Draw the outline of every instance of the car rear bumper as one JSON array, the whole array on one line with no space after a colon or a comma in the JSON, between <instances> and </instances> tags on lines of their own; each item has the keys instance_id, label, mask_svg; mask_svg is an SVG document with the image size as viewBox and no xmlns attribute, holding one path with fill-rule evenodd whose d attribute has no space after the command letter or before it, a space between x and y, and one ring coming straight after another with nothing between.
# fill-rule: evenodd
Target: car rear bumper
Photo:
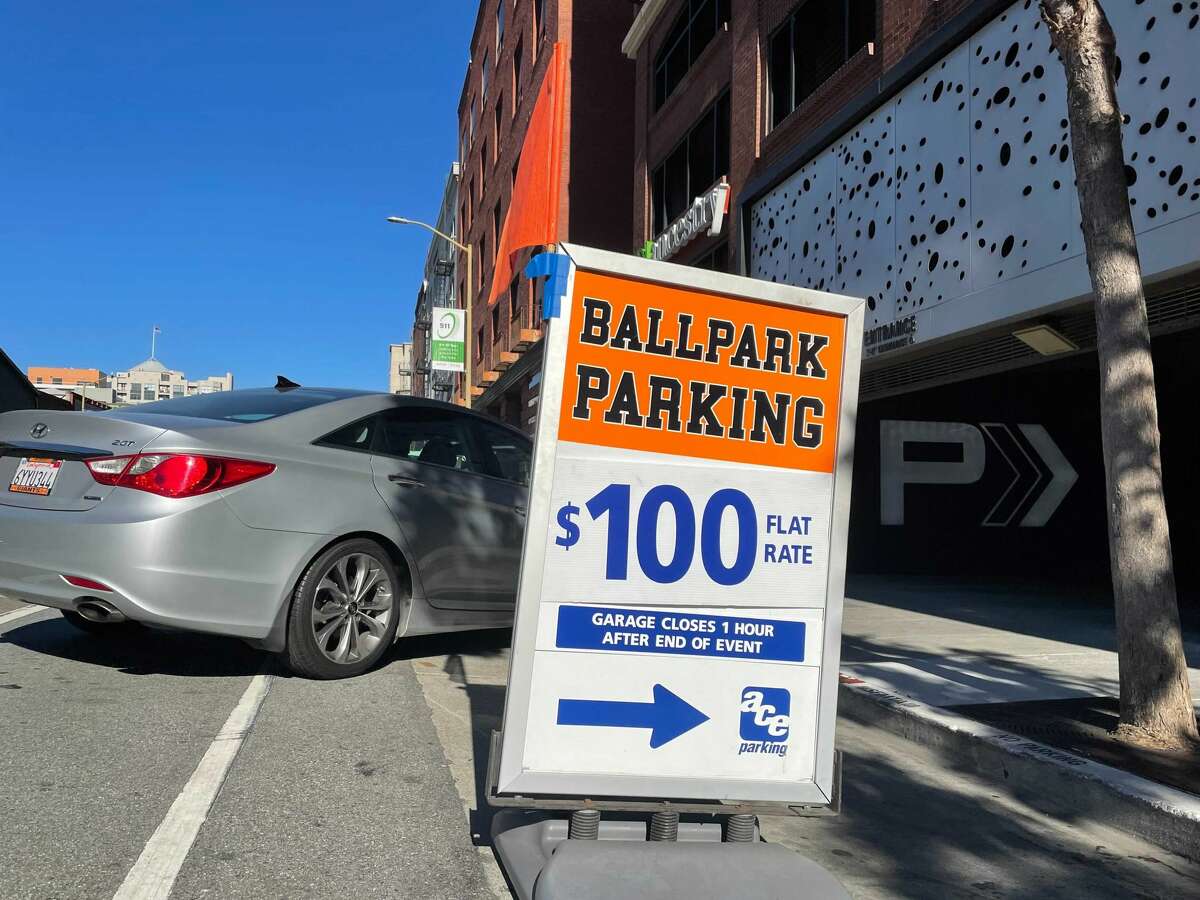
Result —
<instances>
[{"instance_id":1,"label":"car rear bumper","mask_svg":"<svg viewBox=\"0 0 1200 900\"><path fill-rule=\"evenodd\" d=\"M158 498L148 505L143 494L137 503L123 503L124 497L114 495L92 510L81 512L46 511L0 505L0 593L14 599L61 609L75 609L82 598L95 597L109 602L129 619L150 624L256 639L266 638L275 623L298 570L321 538L310 534L249 528L239 521L219 494L177 501ZM102 592L67 584L62 575L78 576L102 583L113 590Z\"/></svg>"}]
</instances>

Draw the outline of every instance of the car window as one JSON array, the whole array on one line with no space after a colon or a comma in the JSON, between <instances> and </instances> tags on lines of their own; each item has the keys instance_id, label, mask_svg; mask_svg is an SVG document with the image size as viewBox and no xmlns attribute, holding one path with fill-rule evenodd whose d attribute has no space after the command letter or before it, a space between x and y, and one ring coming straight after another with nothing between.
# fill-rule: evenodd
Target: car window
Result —
<instances>
[{"instance_id":1,"label":"car window","mask_svg":"<svg viewBox=\"0 0 1200 900\"><path fill-rule=\"evenodd\" d=\"M361 451L370 451L378 418L374 416L347 425L323 437L316 442L321 445Z\"/></svg>"},{"instance_id":2,"label":"car window","mask_svg":"<svg viewBox=\"0 0 1200 900\"><path fill-rule=\"evenodd\" d=\"M490 474L524 485L529 483L531 464L531 446L529 441L507 429L484 422L472 421L479 442L485 470Z\"/></svg>"},{"instance_id":3,"label":"car window","mask_svg":"<svg viewBox=\"0 0 1200 900\"><path fill-rule=\"evenodd\" d=\"M408 407L385 413L380 418L379 452L416 462L478 473L484 472L471 451L463 417L452 412L429 407Z\"/></svg>"}]
</instances>

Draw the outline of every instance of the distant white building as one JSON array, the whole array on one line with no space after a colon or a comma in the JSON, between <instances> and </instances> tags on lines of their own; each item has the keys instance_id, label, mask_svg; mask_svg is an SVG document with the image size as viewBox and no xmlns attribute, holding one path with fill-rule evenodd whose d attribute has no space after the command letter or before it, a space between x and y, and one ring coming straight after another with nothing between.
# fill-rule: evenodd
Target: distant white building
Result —
<instances>
[{"instance_id":1,"label":"distant white building","mask_svg":"<svg viewBox=\"0 0 1200 900\"><path fill-rule=\"evenodd\" d=\"M414 359L412 343L389 344L389 392L393 394L413 394L413 371Z\"/></svg>"},{"instance_id":2,"label":"distant white building","mask_svg":"<svg viewBox=\"0 0 1200 900\"><path fill-rule=\"evenodd\" d=\"M126 371L113 373L109 378L116 404L137 404L173 398L233 390L233 375L229 371L223 376L212 376L197 380L188 380L183 372L169 369L157 359L151 357Z\"/></svg>"}]
</instances>

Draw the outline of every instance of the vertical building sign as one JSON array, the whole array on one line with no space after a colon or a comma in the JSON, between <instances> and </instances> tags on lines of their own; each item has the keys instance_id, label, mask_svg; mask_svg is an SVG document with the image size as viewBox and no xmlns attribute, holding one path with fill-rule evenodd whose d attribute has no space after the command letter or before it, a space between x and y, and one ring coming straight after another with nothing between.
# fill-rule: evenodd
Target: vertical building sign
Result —
<instances>
[{"instance_id":1,"label":"vertical building sign","mask_svg":"<svg viewBox=\"0 0 1200 900\"><path fill-rule=\"evenodd\" d=\"M432 307L430 333L430 350L431 370L438 371L463 372L465 361L465 335L464 310L456 308Z\"/></svg>"},{"instance_id":2,"label":"vertical building sign","mask_svg":"<svg viewBox=\"0 0 1200 900\"><path fill-rule=\"evenodd\" d=\"M828 804L833 792L833 742L854 416L861 348L863 301L566 245L570 273L557 316L548 319L535 461L496 793L505 794Z\"/></svg>"}]
</instances>

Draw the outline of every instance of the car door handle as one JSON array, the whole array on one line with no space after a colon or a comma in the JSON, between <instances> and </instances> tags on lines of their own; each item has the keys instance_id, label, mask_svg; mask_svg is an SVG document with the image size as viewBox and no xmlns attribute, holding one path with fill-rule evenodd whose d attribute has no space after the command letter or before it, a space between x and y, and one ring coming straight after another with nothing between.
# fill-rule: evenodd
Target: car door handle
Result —
<instances>
[{"instance_id":1,"label":"car door handle","mask_svg":"<svg viewBox=\"0 0 1200 900\"><path fill-rule=\"evenodd\" d=\"M527 508L523 506L514 506L513 511L518 515L523 517L527 515Z\"/></svg>"},{"instance_id":2,"label":"car door handle","mask_svg":"<svg viewBox=\"0 0 1200 900\"><path fill-rule=\"evenodd\" d=\"M389 474L387 477L390 482L406 487L415 488L424 486L424 482L412 477L399 474Z\"/></svg>"}]
</instances>

